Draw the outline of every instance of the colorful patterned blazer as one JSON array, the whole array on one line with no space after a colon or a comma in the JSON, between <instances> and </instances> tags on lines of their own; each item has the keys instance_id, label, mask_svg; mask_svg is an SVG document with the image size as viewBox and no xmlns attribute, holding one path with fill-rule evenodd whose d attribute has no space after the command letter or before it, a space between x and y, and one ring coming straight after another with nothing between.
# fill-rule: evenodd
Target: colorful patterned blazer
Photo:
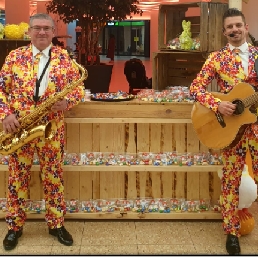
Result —
<instances>
[{"instance_id":1,"label":"colorful patterned blazer","mask_svg":"<svg viewBox=\"0 0 258 258\"><path fill-rule=\"evenodd\" d=\"M257 74L254 68L255 61L258 57L258 49L249 44L249 54L248 75L244 74L244 69L241 62L237 62L236 58L230 49L228 44L218 51L213 52L209 55L196 79L194 79L190 87L190 92L194 99L207 107L211 109L215 112L217 111L220 100L216 98L214 98L212 94L206 91L206 89L209 84L213 79L217 79L217 83L220 88L220 92L224 93L228 93L234 86L241 82L245 82L250 84L257 88L258 82Z\"/></svg>"},{"instance_id":2,"label":"colorful patterned blazer","mask_svg":"<svg viewBox=\"0 0 258 258\"><path fill-rule=\"evenodd\" d=\"M4 119L8 114L16 114L18 118L22 117L35 109L35 103L33 99L35 84L36 86L36 78L33 72L33 62L32 45L30 44L27 46L21 47L14 50L9 53L0 72L0 119ZM48 85L44 94L40 98L37 105L39 105L49 98L53 97L56 93L61 91L69 84L78 80L80 76L78 69L72 62L66 50L62 49L59 47L51 46L51 58L49 70ZM67 109L69 109L73 106L79 103L84 93L84 86L83 83L77 86L75 90L74 90L65 97L68 104ZM43 119L49 121L53 119L62 120L64 115L62 111L51 112Z\"/></svg>"}]
</instances>

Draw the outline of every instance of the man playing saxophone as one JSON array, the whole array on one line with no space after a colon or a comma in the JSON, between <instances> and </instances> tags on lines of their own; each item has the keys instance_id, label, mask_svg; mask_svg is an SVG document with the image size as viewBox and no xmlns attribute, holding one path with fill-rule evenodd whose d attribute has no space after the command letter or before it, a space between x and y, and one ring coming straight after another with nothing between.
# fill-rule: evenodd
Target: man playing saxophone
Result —
<instances>
[{"instance_id":1,"label":"man playing saxophone","mask_svg":"<svg viewBox=\"0 0 258 258\"><path fill-rule=\"evenodd\" d=\"M50 234L57 237L60 243L67 245L73 245L73 239L64 226L64 217L66 209L64 198L64 191L63 172L62 168L64 151L64 111L69 109L80 102L83 95L83 82L79 80L80 76L79 70L68 55L67 51L52 45L51 41L54 36L54 23L51 17L46 14L36 14L30 18L30 23L29 34L31 38L31 43L27 46L19 48L10 52L0 72L0 118L2 121L4 133L9 134L13 134L20 130L22 126L21 119L31 113L39 107L43 106L50 99L54 100L58 93L64 92L67 86L73 82L80 82L76 86L61 99L58 97L49 110L40 120L46 123L51 121L53 137L49 141L42 137L37 137L15 150L9 157L9 177L8 184L7 205L8 211L6 215L6 221L8 225L8 232L3 241L4 250L11 250L15 248L18 243L18 238L23 234L23 227L26 217L26 213L24 212L25 202L28 197L28 191L31 175L30 169L32 165L34 153L36 152L39 158L44 197L46 204L46 213L45 217Z\"/></svg>"}]
</instances>

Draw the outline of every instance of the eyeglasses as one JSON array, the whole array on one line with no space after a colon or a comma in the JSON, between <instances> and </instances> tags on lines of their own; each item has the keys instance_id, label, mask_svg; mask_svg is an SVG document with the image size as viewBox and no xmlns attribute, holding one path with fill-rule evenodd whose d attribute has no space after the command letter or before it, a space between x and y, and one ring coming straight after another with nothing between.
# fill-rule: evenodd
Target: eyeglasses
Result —
<instances>
[{"instance_id":1,"label":"eyeglasses","mask_svg":"<svg viewBox=\"0 0 258 258\"><path fill-rule=\"evenodd\" d=\"M47 33L51 31L53 28L54 27L50 27L46 26L46 27L33 26L29 28L33 29L35 32L40 32L43 28L43 31Z\"/></svg>"}]
</instances>

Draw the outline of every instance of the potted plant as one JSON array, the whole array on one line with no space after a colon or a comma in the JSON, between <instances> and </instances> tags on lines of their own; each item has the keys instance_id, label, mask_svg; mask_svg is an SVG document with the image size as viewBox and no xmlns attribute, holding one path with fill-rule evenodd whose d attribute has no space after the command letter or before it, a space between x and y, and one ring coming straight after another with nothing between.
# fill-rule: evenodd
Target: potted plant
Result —
<instances>
[{"instance_id":1,"label":"potted plant","mask_svg":"<svg viewBox=\"0 0 258 258\"><path fill-rule=\"evenodd\" d=\"M117 21L125 20L133 14L142 14L142 10L137 7L139 0L66 0L52 0L46 4L47 11L50 13L59 14L59 19L66 23L70 23L77 19L81 32L80 39L78 43L79 55L78 59L80 64L90 65L95 67L85 67L88 71L89 75L88 79L84 82L86 83L85 87L90 88L94 92L107 92L107 90L97 90L96 81L99 77L103 80L99 74L103 75L103 69L109 69L110 73L108 87L110 82L112 71L112 65L105 65L105 68L101 65L99 56L100 48L98 45L99 36L106 23L112 20L119 20ZM88 84L91 84L91 79L94 80L94 90L92 86L88 87ZM93 69L98 71L93 73Z\"/></svg>"}]
</instances>

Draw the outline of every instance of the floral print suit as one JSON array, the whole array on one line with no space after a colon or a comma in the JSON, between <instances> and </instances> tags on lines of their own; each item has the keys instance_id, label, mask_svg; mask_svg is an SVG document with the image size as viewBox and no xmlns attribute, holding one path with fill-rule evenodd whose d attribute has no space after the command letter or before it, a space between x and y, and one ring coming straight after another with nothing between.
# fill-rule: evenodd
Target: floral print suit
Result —
<instances>
[{"instance_id":1,"label":"floral print suit","mask_svg":"<svg viewBox=\"0 0 258 258\"><path fill-rule=\"evenodd\" d=\"M50 111L47 115L42 118L41 122L46 123L52 120L55 129L54 138L50 141L45 141L44 137L39 137L26 144L10 155L9 160L9 173L7 203L8 211L6 217L8 228L17 231L23 226L27 215L24 211L26 200L28 197L28 189L31 176L30 171L32 164L35 150L38 155L40 163L41 176L46 204L46 214L45 218L50 228L58 228L62 226L66 209L63 193L64 191L63 172L62 168L64 149L64 115L62 111L54 112ZM10 114L16 114L18 119L31 112L35 109L35 103L33 99L36 76L33 72L33 63L32 44L10 51L0 72L0 119L3 119ZM66 50L51 45L51 59L49 67L48 84L46 90L40 98L37 105L41 105L45 101L64 89L69 84L78 80L80 76L78 69L72 62ZM65 96L68 110L79 102L83 96L83 84L77 86L74 90Z\"/></svg>"},{"instance_id":2,"label":"floral print suit","mask_svg":"<svg viewBox=\"0 0 258 258\"><path fill-rule=\"evenodd\" d=\"M220 99L216 98L210 93L206 91L206 88L213 79L216 79L222 93L227 93L231 91L234 86L241 82L246 82L258 89L258 80L254 65L255 61L258 57L258 50L248 43L249 58L248 67L248 75L245 74L243 69L242 62L235 57L227 44L227 45L218 51L211 53L205 62L200 72L190 86L190 92L194 99L215 112L217 112ZM223 225L224 231L228 234L239 236L240 222L236 212L238 207L239 199L239 186L240 184L242 171L244 167L247 149L249 149L252 157L252 163L256 184L258 180L258 124L253 124L248 126L240 140L235 147L222 150L223 165L222 188L221 202L222 206Z\"/></svg>"}]
</instances>

